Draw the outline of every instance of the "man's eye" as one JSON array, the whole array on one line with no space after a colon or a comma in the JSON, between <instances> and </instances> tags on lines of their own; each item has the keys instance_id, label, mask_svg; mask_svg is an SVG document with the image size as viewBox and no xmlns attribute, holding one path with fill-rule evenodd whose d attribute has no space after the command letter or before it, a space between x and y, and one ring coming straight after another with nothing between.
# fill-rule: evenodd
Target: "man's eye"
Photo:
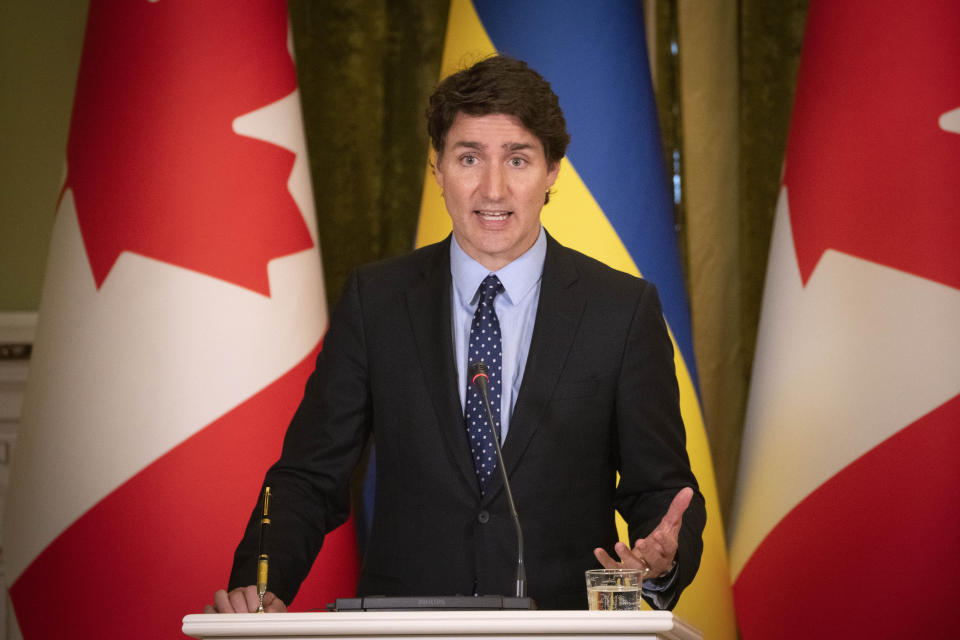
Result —
<instances>
[{"instance_id":1,"label":"man's eye","mask_svg":"<svg viewBox=\"0 0 960 640\"><path fill-rule=\"evenodd\" d=\"M513 167L522 167L526 165L526 160L522 158L510 158L509 164Z\"/></svg>"},{"instance_id":2,"label":"man's eye","mask_svg":"<svg viewBox=\"0 0 960 640\"><path fill-rule=\"evenodd\" d=\"M470 166L475 165L478 159L474 156L468 156L470 155L461 157L461 162L463 165Z\"/></svg>"}]
</instances>

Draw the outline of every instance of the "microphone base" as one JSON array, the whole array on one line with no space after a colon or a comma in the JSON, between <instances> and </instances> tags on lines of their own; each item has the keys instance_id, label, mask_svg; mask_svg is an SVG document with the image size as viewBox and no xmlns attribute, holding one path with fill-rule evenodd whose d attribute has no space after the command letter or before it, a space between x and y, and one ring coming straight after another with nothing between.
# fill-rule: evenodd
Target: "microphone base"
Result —
<instances>
[{"instance_id":1,"label":"microphone base","mask_svg":"<svg viewBox=\"0 0 960 640\"><path fill-rule=\"evenodd\" d=\"M360 598L338 598L333 605L326 605L329 611L467 611L492 610L536 610L537 606L531 597L485 596L447 596L425 597L397 597L371 596Z\"/></svg>"}]
</instances>

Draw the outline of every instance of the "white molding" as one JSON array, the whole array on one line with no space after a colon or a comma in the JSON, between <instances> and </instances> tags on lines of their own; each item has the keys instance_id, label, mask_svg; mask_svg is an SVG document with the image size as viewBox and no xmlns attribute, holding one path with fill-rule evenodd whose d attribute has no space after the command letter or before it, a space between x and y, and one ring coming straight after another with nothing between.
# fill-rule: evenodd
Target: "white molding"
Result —
<instances>
[{"instance_id":1,"label":"white molding","mask_svg":"<svg viewBox=\"0 0 960 640\"><path fill-rule=\"evenodd\" d=\"M9 482L10 464L14 451L20 424L22 404L29 365L29 358L19 358L7 359L0 358L0 524L2 520ZM36 334L37 312L0 312L0 349L6 345L32 345ZM0 598L0 639L15 638L22 638L5 585L5 569L0 551Z\"/></svg>"},{"instance_id":2,"label":"white molding","mask_svg":"<svg viewBox=\"0 0 960 640\"><path fill-rule=\"evenodd\" d=\"M32 344L35 336L38 312L25 311L0 312L0 344Z\"/></svg>"},{"instance_id":3,"label":"white molding","mask_svg":"<svg viewBox=\"0 0 960 640\"><path fill-rule=\"evenodd\" d=\"M16 433L19 422L24 388L29 366L29 359L0 359L0 430L5 438ZM5 345L33 344L37 319L37 312L0 312L0 350ZM0 459L0 466L5 464Z\"/></svg>"},{"instance_id":4,"label":"white molding","mask_svg":"<svg viewBox=\"0 0 960 640\"><path fill-rule=\"evenodd\" d=\"M479 640L703 640L700 631L687 624L668 611L520 611L499 610L495 611L387 611L260 614L191 614L183 617L183 634L206 640L221 638L225 640L260 640L300 638L322 640L459 640L466 638Z\"/></svg>"}]
</instances>

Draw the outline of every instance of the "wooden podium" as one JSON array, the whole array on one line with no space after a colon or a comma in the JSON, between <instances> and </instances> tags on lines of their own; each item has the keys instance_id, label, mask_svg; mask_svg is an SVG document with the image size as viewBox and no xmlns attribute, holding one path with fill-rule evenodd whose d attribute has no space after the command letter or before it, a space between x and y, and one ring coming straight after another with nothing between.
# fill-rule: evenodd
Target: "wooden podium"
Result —
<instances>
[{"instance_id":1,"label":"wooden podium","mask_svg":"<svg viewBox=\"0 0 960 640\"><path fill-rule=\"evenodd\" d=\"M535 611L320 612L316 613L250 614L194 614L183 617L183 634L201 639L236 640L304 639L345 640L399 639L408 640L454 640L465 636L472 640L572 640L594 638L605 640L702 640L702 633L665 611L608 612L586 611Z\"/></svg>"}]
</instances>

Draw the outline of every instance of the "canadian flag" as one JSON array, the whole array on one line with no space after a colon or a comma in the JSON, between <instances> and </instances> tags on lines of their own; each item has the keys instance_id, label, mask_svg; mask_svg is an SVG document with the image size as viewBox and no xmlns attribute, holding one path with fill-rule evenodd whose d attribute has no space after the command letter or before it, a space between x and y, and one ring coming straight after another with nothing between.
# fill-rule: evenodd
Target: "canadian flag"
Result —
<instances>
[{"instance_id":1,"label":"canadian flag","mask_svg":"<svg viewBox=\"0 0 960 640\"><path fill-rule=\"evenodd\" d=\"M775 220L733 518L731 555L736 609L743 639L953 637L956 632L955 608L960 597L960 310L960 4L952 0L868 0L841 2L813 0L810 4L781 192Z\"/></svg>"},{"instance_id":2,"label":"canadian flag","mask_svg":"<svg viewBox=\"0 0 960 640\"><path fill-rule=\"evenodd\" d=\"M91 1L67 149L67 171L55 222L4 525L5 574L24 638L178 637L182 616L199 611L227 581L233 552L256 501L265 469L278 457L283 436L319 350L327 315L314 210L285 1ZM329 535L315 569L322 579L309 578L292 607L312 608L354 592L358 566L352 523Z\"/></svg>"}]
</instances>

